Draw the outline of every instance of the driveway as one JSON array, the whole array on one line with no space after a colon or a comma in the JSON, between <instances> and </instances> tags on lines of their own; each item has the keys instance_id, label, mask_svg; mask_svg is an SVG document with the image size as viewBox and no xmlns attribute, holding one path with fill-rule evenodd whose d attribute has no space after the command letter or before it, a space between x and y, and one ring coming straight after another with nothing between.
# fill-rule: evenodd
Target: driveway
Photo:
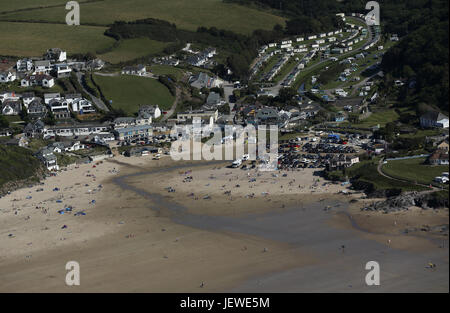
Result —
<instances>
[{"instance_id":1,"label":"driveway","mask_svg":"<svg viewBox=\"0 0 450 313\"><path fill-rule=\"evenodd\" d=\"M87 93L91 98L95 105L99 110L103 110L103 111L107 112L111 111L109 109L104 102L100 99L91 94L89 91L84 88L82 81L83 76L85 75L84 72L76 72L76 74L78 81L83 89L83 91Z\"/></svg>"},{"instance_id":2,"label":"driveway","mask_svg":"<svg viewBox=\"0 0 450 313\"><path fill-rule=\"evenodd\" d=\"M175 99L172 105L172 106L168 112L163 116L161 120L162 122L165 121L171 117L174 113L177 107L177 103L180 101L181 95L181 90L177 85L176 87L176 94Z\"/></svg>"}]
</instances>

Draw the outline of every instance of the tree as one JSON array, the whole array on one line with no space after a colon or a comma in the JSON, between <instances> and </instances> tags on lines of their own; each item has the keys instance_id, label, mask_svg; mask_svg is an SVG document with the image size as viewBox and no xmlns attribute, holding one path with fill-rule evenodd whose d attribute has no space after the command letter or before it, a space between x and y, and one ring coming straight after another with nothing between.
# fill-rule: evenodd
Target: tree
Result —
<instances>
[{"instance_id":1,"label":"tree","mask_svg":"<svg viewBox=\"0 0 450 313\"><path fill-rule=\"evenodd\" d=\"M50 125L54 125L56 124L56 120L52 112L50 110L47 115L44 119L45 120L43 120L45 124Z\"/></svg>"},{"instance_id":2,"label":"tree","mask_svg":"<svg viewBox=\"0 0 450 313\"><path fill-rule=\"evenodd\" d=\"M348 117L348 121L355 124L359 122L359 114L355 113L349 113Z\"/></svg>"},{"instance_id":3,"label":"tree","mask_svg":"<svg viewBox=\"0 0 450 313\"><path fill-rule=\"evenodd\" d=\"M22 120L27 123L29 122L29 118L28 113L26 107L22 107L21 111L20 111L19 115Z\"/></svg>"},{"instance_id":4,"label":"tree","mask_svg":"<svg viewBox=\"0 0 450 313\"><path fill-rule=\"evenodd\" d=\"M297 93L295 89L291 87L287 88L284 88L280 89L277 101L283 102L285 103L291 101L293 97L297 95Z\"/></svg>"},{"instance_id":5,"label":"tree","mask_svg":"<svg viewBox=\"0 0 450 313\"><path fill-rule=\"evenodd\" d=\"M9 121L2 115L0 115L0 129L3 128L8 128L9 126Z\"/></svg>"}]
</instances>

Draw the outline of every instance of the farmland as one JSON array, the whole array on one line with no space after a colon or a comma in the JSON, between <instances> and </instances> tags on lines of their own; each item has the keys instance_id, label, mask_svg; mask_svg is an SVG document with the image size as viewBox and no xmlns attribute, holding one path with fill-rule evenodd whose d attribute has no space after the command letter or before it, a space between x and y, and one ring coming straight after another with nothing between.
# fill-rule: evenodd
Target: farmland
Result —
<instances>
[{"instance_id":1,"label":"farmland","mask_svg":"<svg viewBox=\"0 0 450 313\"><path fill-rule=\"evenodd\" d=\"M174 100L174 98L166 87L154 79L150 78L124 75L118 76L107 76L93 75L95 82L99 85L102 92L107 100L112 100L112 107L116 109L121 109L126 113L130 115L138 111L139 105L159 105L161 109L166 109L170 108Z\"/></svg>"},{"instance_id":2,"label":"farmland","mask_svg":"<svg viewBox=\"0 0 450 313\"><path fill-rule=\"evenodd\" d=\"M155 18L165 20L176 24L179 29L195 30L200 26L215 27L234 31L238 33L249 34L256 29L272 29L275 24L284 25L284 18L259 10L234 4L224 3L220 0L154 0L150 1L144 0L103 0L105 1L80 2L80 10L81 24L107 25L119 20L128 21L147 18ZM41 21L59 23L64 23L66 14L65 6L62 6L13 12L0 15L0 20ZM13 6L9 5L5 11L13 10ZM38 5L29 3L32 8ZM61 1L52 0L53 4ZM23 3L19 8L26 8Z\"/></svg>"},{"instance_id":3,"label":"farmland","mask_svg":"<svg viewBox=\"0 0 450 313\"><path fill-rule=\"evenodd\" d=\"M113 45L114 40L103 35L106 27L83 26L71 27L64 24L28 23L0 22L0 40L4 43L9 43L0 45L0 55L15 56L26 56L26 57L42 55L48 49L52 47L57 47L67 50L70 54L77 53L94 52L99 50L103 50Z\"/></svg>"}]
</instances>

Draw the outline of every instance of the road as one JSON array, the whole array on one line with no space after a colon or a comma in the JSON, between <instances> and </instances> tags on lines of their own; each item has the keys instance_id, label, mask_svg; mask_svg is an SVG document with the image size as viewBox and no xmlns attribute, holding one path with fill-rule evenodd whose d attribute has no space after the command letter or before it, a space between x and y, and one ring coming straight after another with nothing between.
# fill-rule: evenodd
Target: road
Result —
<instances>
[{"instance_id":1,"label":"road","mask_svg":"<svg viewBox=\"0 0 450 313\"><path fill-rule=\"evenodd\" d=\"M235 90L233 83L229 82L224 82L223 86L224 92L224 97L226 102L229 103L230 110L230 114L234 114L233 111L233 110L235 103L231 103L229 99L233 94L234 88Z\"/></svg>"},{"instance_id":2,"label":"road","mask_svg":"<svg viewBox=\"0 0 450 313\"><path fill-rule=\"evenodd\" d=\"M107 112L111 111L109 109L104 102L100 99L91 94L89 91L84 88L82 81L82 79L85 74L82 72L76 72L76 75L79 83L83 89L83 91L89 95L97 108L106 112Z\"/></svg>"},{"instance_id":3,"label":"road","mask_svg":"<svg viewBox=\"0 0 450 313\"><path fill-rule=\"evenodd\" d=\"M360 87L364 85L371 79L380 73L380 71L377 71L376 73L368 77L354 85L353 84L353 89L350 95L353 96L355 93L359 88Z\"/></svg>"},{"instance_id":4,"label":"road","mask_svg":"<svg viewBox=\"0 0 450 313\"><path fill-rule=\"evenodd\" d=\"M177 107L177 105L181 97L181 90L177 85L176 88L176 94L175 99L172 105L172 106L168 112L162 117L161 121L165 121L173 115Z\"/></svg>"}]
</instances>

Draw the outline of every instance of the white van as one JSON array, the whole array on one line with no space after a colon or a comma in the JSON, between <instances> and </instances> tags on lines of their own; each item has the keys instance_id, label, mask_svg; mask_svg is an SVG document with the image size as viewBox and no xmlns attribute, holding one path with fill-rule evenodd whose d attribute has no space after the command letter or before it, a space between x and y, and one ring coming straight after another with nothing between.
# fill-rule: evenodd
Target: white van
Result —
<instances>
[{"instance_id":1,"label":"white van","mask_svg":"<svg viewBox=\"0 0 450 313\"><path fill-rule=\"evenodd\" d=\"M449 181L449 178L447 177L443 177L437 176L439 177L435 177L434 180L436 182L441 183L445 183Z\"/></svg>"}]
</instances>

